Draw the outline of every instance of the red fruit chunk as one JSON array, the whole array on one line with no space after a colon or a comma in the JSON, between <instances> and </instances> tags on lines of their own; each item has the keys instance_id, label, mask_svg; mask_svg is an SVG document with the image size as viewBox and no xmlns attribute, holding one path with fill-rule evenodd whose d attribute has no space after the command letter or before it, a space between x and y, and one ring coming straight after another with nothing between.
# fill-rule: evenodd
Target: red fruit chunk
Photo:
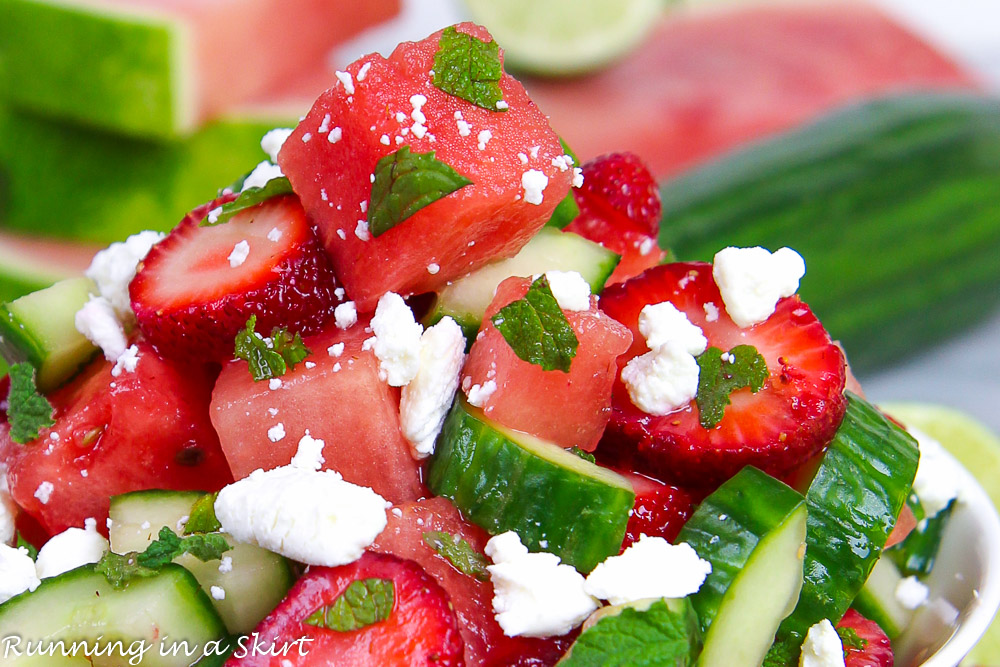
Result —
<instances>
[{"instance_id":1,"label":"red fruit chunk","mask_svg":"<svg viewBox=\"0 0 1000 667\"><path fill-rule=\"evenodd\" d=\"M632 513L629 518L622 547L622 552L642 536L661 537L672 543L694 510L695 498L691 493L678 487L669 485L637 473L618 471L632 483L636 498Z\"/></svg>"},{"instance_id":2,"label":"red fruit chunk","mask_svg":"<svg viewBox=\"0 0 1000 667\"><path fill-rule=\"evenodd\" d=\"M492 605L494 592L492 584L461 572L424 541L424 534L428 532L443 532L465 540L481 555L490 536L479 527L465 521L451 502L443 498L436 497L401 505L387 512L387 527L372 546L371 550L417 561L447 592L454 608L465 647L465 661L467 665L506 667L510 665L554 665L573 641L570 637L539 639L506 636L495 620Z\"/></svg>"},{"instance_id":3,"label":"red fruit chunk","mask_svg":"<svg viewBox=\"0 0 1000 667\"><path fill-rule=\"evenodd\" d=\"M752 394L749 388L733 391L721 422L711 429L701 426L695 401L666 416L651 416L633 405L625 385L618 379L614 389L612 417L608 427L605 446L617 451L624 461L634 457L635 469L683 485L706 485L727 479L749 463L775 476L786 473L822 449L833 437L847 407L844 395L845 365L842 353L806 304L796 296L780 300L773 315L766 321L742 330L727 315L709 263L695 262L658 266L623 284L609 287L600 298L604 311L633 330L632 348L619 359L619 366L648 349L636 325L643 306L670 300L694 324L701 328L710 345L725 351L742 344L752 344L766 361L770 376L760 391ZM709 322L706 305L712 313L718 317Z\"/></svg>"},{"instance_id":4,"label":"red fruit chunk","mask_svg":"<svg viewBox=\"0 0 1000 667\"><path fill-rule=\"evenodd\" d=\"M283 196L238 214L226 223L200 228L193 212L145 257L130 286L131 303L144 336L165 354L185 359L223 360L232 358L235 337L251 315L257 315L257 330L266 336L274 326L286 326L295 331L315 331L330 316L337 301L334 292L336 282L328 259L313 233L304 211L293 196ZM246 242L250 251L240 263L235 247Z\"/></svg>"},{"instance_id":5,"label":"red fruit chunk","mask_svg":"<svg viewBox=\"0 0 1000 667\"><path fill-rule=\"evenodd\" d=\"M597 298L592 296L590 311L563 311L580 342L568 374L558 370L547 371L518 357L490 319L504 306L523 297L531 284L530 280L514 277L506 280L498 286L462 372L462 387L467 395L476 384L482 387L492 381L497 387L481 406L488 417L509 428L525 432L567 448L576 446L591 452L597 445L611 414L611 389L617 373L616 358L629 348L631 332L596 308Z\"/></svg>"},{"instance_id":6,"label":"red fruit chunk","mask_svg":"<svg viewBox=\"0 0 1000 667\"><path fill-rule=\"evenodd\" d=\"M916 528L917 522L915 515L908 505L904 504L899 516L893 529L887 539L884 549L890 548L904 541L912 531Z\"/></svg>"},{"instance_id":7,"label":"red fruit chunk","mask_svg":"<svg viewBox=\"0 0 1000 667\"><path fill-rule=\"evenodd\" d=\"M359 561L335 568L313 567L292 588L286 597L257 627L246 644L249 650L236 652L225 664L230 667L335 665L339 667L425 667L429 665L456 667L463 665L461 636L447 593L416 563L387 555L366 553ZM388 618L355 630L343 631L317 627L303 622L316 610L335 602L353 582L370 578L392 580L394 594L393 607Z\"/></svg>"},{"instance_id":8,"label":"red fruit chunk","mask_svg":"<svg viewBox=\"0 0 1000 667\"><path fill-rule=\"evenodd\" d=\"M96 518L99 529L104 530L110 496L148 488L216 490L233 481L208 414L213 375L200 364L188 364L181 368L161 358L148 343L140 342L136 370L112 376L112 364L103 360L94 361L75 378L49 396L57 423L34 441L23 445L11 441L7 424L0 425L0 460L7 465L11 495L17 504L40 523L51 535L73 526L82 527L86 518Z\"/></svg>"},{"instance_id":9,"label":"red fruit chunk","mask_svg":"<svg viewBox=\"0 0 1000 667\"><path fill-rule=\"evenodd\" d=\"M389 290L405 295L434 291L448 282L498 258L513 256L543 226L569 189L573 171L552 164L564 152L543 114L536 108L518 82L505 73L499 84L509 108L505 111L486 110L434 87L430 75L441 32L421 41L401 43L387 59L373 53L348 66L353 92L339 82L322 95L282 148L278 161L305 206L334 262L337 274L362 312L373 311L379 297ZM415 153L436 152L436 158L474 182L424 207L381 235L364 240L355 233L360 221L366 220L376 162L406 145ZM521 176L531 169L543 172L548 180L540 205L527 202ZM492 38L484 28L464 22L457 29L487 42ZM427 98L419 109L425 120L416 130L414 116L420 118L411 99L416 94ZM472 128L463 137L460 129L466 122Z\"/></svg>"},{"instance_id":10,"label":"red fruit chunk","mask_svg":"<svg viewBox=\"0 0 1000 667\"><path fill-rule=\"evenodd\" d=\"M346 331L330 326L325 332L303 339L311 354L305 359L312 367L301 362L280 378L281 386L271 391L268 381L254 382L245 361L233 360L224 365L212 395L211 417L234 475L238 480L258 468L269 469L289 463L306 431L325 442L323 453L326 468L338 471L349 482L370 487L391 502L413 500L427 494L420 480L419 465L411 458L409 446L400 431L399 412L399 390L389 386L378 377L378 361L371 350L362 350L363 341L372 335L365 332L368 320L362 320ZM327 349L343 343L343 351L335 358ZM270 431L280 423L280 432Z\"/></svg>"},{"instance_id":11,"label":"red fruit chunk","mask_svg":"<svg viewBox=\"0 0 1000 667\"><path fill-rule=\"evenodd\" d=\"M845 647L845 667L893 667L894 661L894 655L890 640L881 628L873 621L867 619L854 609L849 609L837 625L838 628L852 628L865 643L865 647L860 649Z\"/></svg>"}]
</instances>

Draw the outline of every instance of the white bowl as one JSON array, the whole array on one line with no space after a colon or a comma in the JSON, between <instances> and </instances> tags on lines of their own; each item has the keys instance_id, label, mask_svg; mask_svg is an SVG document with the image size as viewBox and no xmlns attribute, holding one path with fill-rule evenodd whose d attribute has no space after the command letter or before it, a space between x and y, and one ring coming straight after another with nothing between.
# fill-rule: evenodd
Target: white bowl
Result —
<instances>
[{"instance_id":1,"label":"white bowl","mask_svg":"<svg viewBox=\"0 0 1000 667\"><path fill-rule=\"evenodd\" d=\"M954 473L961 480L962 494L944 534L935 566L927 582L931 590L929 604L919 608L910 626L894 644L897 667L956 667L984 634L1000 607L1000 519L991 500L971 474L948 454L946 459L956 467Z\"/></svg>"}]
</instances>

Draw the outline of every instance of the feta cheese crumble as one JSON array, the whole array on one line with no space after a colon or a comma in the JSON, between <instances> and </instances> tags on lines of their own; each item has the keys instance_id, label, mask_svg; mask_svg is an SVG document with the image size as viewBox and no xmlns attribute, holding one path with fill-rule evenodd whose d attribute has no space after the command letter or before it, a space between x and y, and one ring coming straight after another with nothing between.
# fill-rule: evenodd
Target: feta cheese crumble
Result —
<instances>
[{"instance_id":1,"label":"feta cheese crumble","mask_svg":"<svg viewBox=\"0 0 1000 667\"><path fill-rule=\"evenodd\" d=\"M238 541L254 544L305 564L332 567L349 563L359 559L386 526L385 500L371 489L345 482L339 473L331 470L320 470L322 442L306 435L300 442L299 449L291 464L266 471L256 470L248 477L222 488L215 503L215 511L224 531Z\"/></svg>"},{"instance_id":2,"label":"feta cheese crumble","mask_svg":"<svg viewBox=\"0 0 1000 667\"><path fill-rule=\"evenodd\" d=\"M423 459L434 452L435 443L458 388L460 372L465 358L465 339L460 326L450 317L446 316L436 324L426 329L420 337L420 347L417 373L409 383L402 389L400 405L401 427L404 435L411 444L411 451L415 459Z\"/></svg>"},{"instance_id":3,"label":"feta cheese crumble","mask_svg":"<svg viewBox=\"0 0 1000 667\"><path fill-rule=\"evenodd\" d=\"M15 548L0 543L0 603L5 602L9 599L26 591L33 591L39 586L40 582L35 569L35 565L25 547Z\"/></svg>"},{"instance_id":4,"label":"feta cheese crumble","mask_svg":"<svg viewBox=\"0 0 1000 667\"><path fill-rule=\"evenodd\" d=\"M293 132L291 128L276 128L267 132L261 140L260 144L263 151L268 155L271 162L276 163L278 154L284 143Z\"/></svg>"},{"instance_id":5,"label":"feta cheese crumble","mask_svg":"<svg viewBox=\"0 0 1000 667\"><path fill-rule=\"evenodd\" d=\"M352 327L357 321L357 312L355 303L351 300L337 305L334 311L335 324L338 328L343 330Z\"/></svg>"},{"instance_id":6,"label":"feta cheese crumble","mask_svg":"<svg viewBox=\"0 0 1000 667\"><path fill-rule=\"evenodd\" d=\"M327 349L328 355L332 357L336 358L340 357L343 353L345 346L343 342L331 345Z\"/></svg>"},{"instance_id":7,"label":"feta cheese crumble","mask_svg":"<svg viewBox=\"0 0 1000 667\"><path fill-rule=\"evenodd\" d=\"M44 505L48 504L49 501L54 490L54 485L48 481L42 481L36 489L33 495L38 500Z\"/></svg>"},{"instance_id":8,"label":"feta cheese crumble","mask_svg":"<svg viewBox=\"0 0 1000 667\"><path fill-rule=\"evenodd\" d=\"M470 405L481 408L484 407L489 399L498 388L497 383L492 379L480 384L474 384L466 390L467 399Z\"/></svg>"},{"instance_id":9,"label":"feta cheese crumble","mask_svg":"<svg viewBox=\"0 0 1000 667\"><path fill-rule=\"evenodd\" d=\"M273 242L278 242L281 238L283 234L281 230L276 227L270 230L267 235L267 239Z\"/></svg>"},{"instance_id":10,"label":"feta cheese crumble","mask_svg":"<svg viewBox=\"0 0 1000 667\"><path fill-rule=\"evenodd\" d=\"M492 133L489 129L484 129L478 133L477 137L478 145L479 150L485 150L488 143L492 138Z\"/></svg>"},{"instance_id":11,"label":"feta cheese crumble","mask_svg":"<svg viewBox=\"0 0 1000 667\"><path fill-rule=\"evenodd\" d=\"M165 237L163 233L152 231L144 231L129 237L123 242L112 243L107 248L96 253L84 275L96 283L98 295L106 299L121 322L126 325L133 321L134 315L131 309L128 287L135 275L138 264L145 258L153 246Z\"/></svg>"},{"instance_id":12,"label":"feta cheese crumble","mask_svg":"<svg viewBox=\"0 0 1000 667\"><path fill-rule=\"evenodd\" d=\"M529 553L516 533L509 531L490 539L484 551L494 562L488 567L495 592L493 604L496 620L507 636L545 637L565 634L580 624L599 606L597 601L585 592L585 581L582 575L569 565L561 564L559 557L550 553Z\"/></svg>"},{"instance_id":13,"label":"feta cheese crumble","mask_svg":"<svg viewBox=\"0 0 1000 667\"><path fill-rule=\"evenodd\" d=\"M798 290L799 282L805 273L805 263L798 253L788 248L782 248L773 253L761 247L743 248L728 247L715 254L713 266L713 276L718 286L727 312L739 327L745 328L767 320L773 313L779 299L793 295Z\"/></svg>"},{"instance_id":14,"label":"feta cheese crumble","mask_svg":"<svg viewBox=\"0 0 1000 667\"><path fill-rule=\"evenodd\" d=\"M336 70L335 73L336 78L343 84L345 91L348 95L352 95L356 92L352 75L348 72Z\"/></svg>"},{"instance_id":15,"label":"feta cheese crumble","mask_svg":"<svg viewBox=\"0 0 1000 667\"><path fill-rule=\"evenodd\" d=\"M273 391L281 388L282 384L282 380L279 378L270 378L268 385L269 389Z\"/></svg>"},{"instance_id":16,"label":"feta cheese crumble","mask_svg":"<svg viewBox=\"0 0 1000 667\"><path fill-rule=\"evenodd\" d=\"M35 564L37 576L41 579L52 577L84 565L98 562L109 547L108 540L96 531L96 522L89 518L84 529L72 527L50 538L38 552Z\"/></svg>"},{"instance_id":17,"label":"feta cheese crumble","mask_svg":"<svg viewBox=\"0 0 1000 667\"><path fill-rule=\"evenodd\" d=\"M113 377L119 377L124 372L133 373L137 367L139 359L137 345L133 344L124 350L122 354L118 356L112 369L111 373Z\"/></svg>"},{"instance_id":18,"label":"feta cheese crumble","mask_svg":"<svg viewBox=\"0 0 1000 667\"><path fill-rule=\"evenodd\" d=\"M380 298L370 325L375 336L374 352L379 361L379 377L391 386L401 387L413 380L418 372L420 361L422 328L420 324L416 323L412 312L401 297L396 293L388 292Z\"/></svg>"},{"instance_id":19,"label":"feta cheese crumble","mask_svg":"<svg viewBox=\"0 0 1000 667\"><path fill-rule=\"evenodd\" d=\"M255 187L262 188L271 180L285 177L280 167L268 161L261 161L245 179L241 188L241 193Z\"/></svg>"},{"instance_id":20,"label":"feta cheese crumble","mask_svg":"<svg viewBox=\"0 0 1000 667\"><path fill-rule=\"evenodd\" d=\"M799 662L800 667L844 667L845 663L843 644L835 628L828 619L824 619L809 628L802 647Z\"/></svg>"},{"instance_id":21,"label":"feta cheese crumble","mask_svg":"<svg viewBox=\"0 0 1000 667\"><path fill-rule=\"evenodd\" d=\"M280 422L268 429L267 434L268 439L272 442L278 442L286 436L285 428L283 423Z\"/></svg>"},{"instance_id":22,"label":"feta cheese crumble","mask_svg":"<svg viewBox=\"0 0 1000 667\"><path fill-rule=\"evenodd\" d=\"M929 596L929 588L914 576L910 576L900 580L895 589L894 594L895 598L904 609L913 610L925 604Z\"/></svg>"},{"instance_id":23,"label":"feta cheese crumble","mask_svg":"<svg viewBox=\"0 0 1000 667\"><path fill-rule=\"evenodd\" d=\"M233 568L233 561L231 556L223 556L218 567L218 571L223 574L231 572Z\"/></svg>"},{"instance_id":24,"label":"feta cheese crumble","mask_svg":"<svg viewBox=\"0 0 1000 667\"><path fill-rule=\"evenodd\" d=\"M521 182L524 192L524 201L534 205L540 205L543 201L544 197L543 193L548 184L548 177L541 171L532 169L522 173Z\"/></svg>"},{"instance_id":25,"label":"feta cheese crumble","mask_svg":"<svg viewBox=\"0 0 1000 667\"><path fill-rule=\"evenodd\" d=\"M680 598L697 592L712 569L711 563L700 558L693 548L687 543L674 545L661 537L650 537L643 535L620 555L610 557L596 566L586 579L585 590L589 595L617 605L649 598Z\"/></svg>"},{"instance_id":26,"label":"feta cheese crumble","mask_svg":"<svg viewBox=\"0 0 1000 667\"><path fill-rule=\"evenodd\" d=\"M329 143L334 144L340 141L343 136L343 132L341 127L337 126L337 127L332 128L327 136Z\"/></svg>"},{"instance_id":27,"label":"feta cheese crumble","mask_svg":"<svg viewBox=\"0 0 1000 667\"><path fill-rule=\"evenodd\" d=\"M210 591L212 598L218 601L224 600L226 597L226 592L222 587L215 585L210 586Z\"/></svg>"},{"instance_id":28,"label":"feta cheese crumble","mask_svg":"<svg viewBox=\"0 0 1000 667\"><path fill-rule=\"evenodd\" d=\"M127 341L122 323L111 304L104 296L92 296L74 316L74 324L78 332L103 351L105 357L108 361L115 362L126 351Z\"/></svg>"},{"instance_id":29,"label":"feta cheese crumble","mask_svg":"<svg viewBox=\"0 0 1000 667\"><path fill-rule=\"evenodd\" d=\"M919 463L913 485L913 489L925 511L927 518L934 517L952 501L959 498L961 487L961 477L940 443L925 433L908 425L907 430L917 441L920 453Z\"/></svg>"},{"instance_id":30,"label":"feta cheese crumble","mask_svg":"<svg viewBox=\"0 0 1000 667\"><path fill-rule=\"evenodd\" d=\"M589 285L579 272L550 270L545 273L551 290L559 306L563 310L579 312L590 310L590 303L591 289Z\"/></svg>"},{"instance_id":31,"label":"feta cheese crumble","mask_svg":"<svg viewBox=\"0 0 1000 667\"><path fill-rule=\"evenodd\" d=\"M234 247L227 259L228 259L231 268L236 268L242 265L248 257L250 249L249 243L245 240L240 240Z\"/></svg>"}]
</instances>

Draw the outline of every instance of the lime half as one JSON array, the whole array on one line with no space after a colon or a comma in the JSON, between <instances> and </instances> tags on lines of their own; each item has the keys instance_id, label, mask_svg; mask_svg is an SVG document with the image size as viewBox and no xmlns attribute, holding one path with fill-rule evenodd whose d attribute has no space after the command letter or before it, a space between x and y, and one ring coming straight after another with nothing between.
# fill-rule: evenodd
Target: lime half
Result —
<instances>
[{"instance_id":1,"label":"lime half","mask_svg":"<svg viewBox=\"0 0 1000 667\"><path fill-rule=\"evenodd\" d=\"M544 75L567 75L580 73L600 67L623 55L639 44L654 26L665 5L665 0L464 0L472 19L488 28L506 53L505 62L509 67Z\"/></svg>"},{"instance_id":2,"label":"lime half","mask_svg":"<svg viewBox=\"0 0 1000 667\"><path fill-rule=\"evenodd\" d=\"M910 403L889 403L881 405L882 409L905 424L914 426L939 442L974 476L993 501L994 505L1000 508L1000 438L986 427L965 414L953 409L935 405ZM1000 619L995 619L983 637L962 664L984 667L1000 667Z\"/></svg>"}]
</instances>

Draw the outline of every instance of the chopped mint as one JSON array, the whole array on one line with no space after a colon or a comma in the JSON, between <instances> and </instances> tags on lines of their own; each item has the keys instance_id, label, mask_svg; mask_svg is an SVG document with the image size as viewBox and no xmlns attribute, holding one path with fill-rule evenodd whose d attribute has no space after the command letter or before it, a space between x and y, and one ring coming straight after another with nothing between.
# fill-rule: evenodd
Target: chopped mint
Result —
<instances>
[{"instance_id":1,"label":"chopped mint","mask_svg":"<svg viewBox=\"0 0 1000 667\"><path fill-rule=\"evenodd\" d=\"M182 538L165 526L160 529L158 538L149 545L144 552L132 552L122 555L106 552L96 566L96 571L103 573L110 583L117 588L121 588L137 577L147 577L154 576L165 566L184 553L190 553L203 562L220 559L223 553L232 548L221 534L215 533L190 535Z\"/></svg>"},{"instance_id":2,"label":"chopped mint","mask_svg":"<svg viewBox=\"0 0 1000 667\"><path fill-rule=\"evenodd\" d=\"M507 107L497 104L503 100L503 93L499 83L503 74L498 45L495 40L485 42L471 35L459 31L452 26L444 29L441 36L438 50L435 54L433 72L433 84L441 90L483 108L493 111L504 111Z\"/></svg>"},{"instance_id":3,"label":"chopped mint","mask_svg":"<svg viewBox=\"0 0 1000 667\"><path fill-rule=\"evenodd\" d=\"M159 569L142 566L137 561L137 552L132 552L122 555L107 551L95 565L95 571L104 575L110 584L117 589L124 588L128 583L137 578L147 578L159 574Z\"/></svg>"},{"instance_id":4,"label":"chopped mint","mask_svg":"<svg viewBox=\"0 0 1000 667\"><path fill-rule=\"evenodd\" d=\"M424 542L452 564L460 572L484 582L489 581L490 577L487 568L488 564L484 555L475 550L467 541L459 536L440 531L430 531L422 533Z\"/></svg>"},{"instance_id":5,"label":"chopped mint","mask_svg":"<svg viewBox=\"0 0 1000 667\"><path fill-rule=\"evenodd\" d=\"M292 335L284 328L273 328L270 339L266 340L255 331L256 315L252 315L247 321L245 329L238 333L235 340L234 357L247 361L254 382L283 376L289 368L293 368L312 352L304 345L299 333Z\"/></svg>"},{"instance_id":6,"label":"chopped mint","mask_svg":"<svg viewBox=\"0 0 1000 667\"><path fill-rule=\"evenodd\" d=\"M796 639L790 638L784 638L774 642L767 653L762 663L762 667L798 667L801 650L801 638Z\"/></svg>"},{"instance_id":7,"label":"chopped mint","mask_svg":"<svg viewBox=\"0 0 1000 667\"><path fill-rule=\"evenodd\" d=\"M240 193L236 199L222 205L221 210L216 214L210 213L201 221L200 226L212 226L228 222L233 216L242 211L258 205L274 197L294 193L287 177L270 179L263 187L252 187Z\"/></svg>"},{"instance_id":8,"label":"chopped mint","mask_svg":"<svg viewBox=\"0 0 1000 667\"><path fill-rule=\"evenodd\" d=\"M629 665L637 667L669 666L688 667L694 664L701 649L701 638L693 612L675 611L669 608L667 602L661 599L653 603L644 612L627 606L617 615L606 616L581 634L573 644L570 651L560 663L561 667L580 667L598 665Z\"/></svg>"},{"instance_id":9,"label":"chopped mint","mask_svg":"<svg viewBox=\"0 0 1000 667\"><path fill-rule=\"evenodd\" d=\"M20 532L16 532L16 539L15 548L24 548L28 553L32 560L36 560L38 551L36 547L26 540Z\"/></svg>"},{"instance_id":10,"label":"chopped mint","mask_svg":"<svg viewBox=\"0 0 1000 667\"><path fill-rule=\"evenodd\" d=\"M867 646L867 640L861 637L854 628L846 627L837 627L836 630L841 639L846 657L849 649L861 651L865 650Z\"/></svg>"},{"instance_id":11,"label":"chopped mint","mask_svg":"<svg viewBox=\"0 0 1000 667\"><path fill-rule=\"evenodd\" d=\"M568 373L572 360L575 356L579 342L572 328L553 295L547 279L544 274L534 280L524 297L508 304L499 310L492 318L493 323L520 359L541 366L545 371L558 370Z\"/></svg>"},{"instance_id":12,"label":"chopped mint","mask_svg":"<svg viewBox=\"0 0 1000 667\"><path fill-rule=\"evenodd\" d=\"M321 607L308 616L304 622L309 625L344 632L356 630L389 619L394 605L394 582L390 579L369 578L352 582L347 588L332 604Z\"/></svg>"},{"instance_id":13,"label":"chopped mint","mask_svg":"<svg viewBox=\"0 0 1000 667\"><path fill-rule=\"evenodd\" d=\"M10 379L7 413L11 439L21 444L29 442L38 438L40 430L54 425L53 407L45 397L38 392L35 379L35 370L32 364L25 362L12 365L8 372Z\"/></svg>"},{"instance_id":14,"label":"chopped mint","mask_svg":"<svg viewBox=\"0 0 1000 667\"><path fill-rule=\"evenodd\" d=\"M591 463L596 463L596 459L594 455L581 449L581 448L577 446L572 446L568 451L578 457Z\"/></svg>"},{"instance_id":15,"label":"chopped mint","mask_svg":"<svg viewBox=\"0 0 1000 667\"><path fill-rule=\"evenodd\" d=\"M207 533L219 531L222 525L218 520L214 508L214 504L218 494L216 493L209 493L204 495L195 502L190 512L189 518L184 527L184 532L187 536L193 533Z\"/></svg>"},{"instance_id":16,"label":"chopped mint","mask_svg":"<svg viewBox=\"0 0 1000 667\"><path fill-rule=\"evenodd\" d=\"M371 234L377 237L405 220L424 207L472 183L469 179L455 171L452 167L436 158L434 150L424 153L412 153L409 146L404 146L398 150L380 159L376 164L368 214Z\"/></svg>"},{"instance_id":17,"label":"chopped mint","mask_svg":"<svg viewBox=\"0 0 1000 667\"><path fill-rule=\"evenodd\" d=\"M696 401L699 409L701 425L705 428L713 428L722 420L726 406L730 404L730 394L737 389L749 387L754 394L764 386L769 374L765 360L752 345L738 345L725 354L718 348L710 347L696 359L700 370Z\"/></svg>"}]
</instances>

